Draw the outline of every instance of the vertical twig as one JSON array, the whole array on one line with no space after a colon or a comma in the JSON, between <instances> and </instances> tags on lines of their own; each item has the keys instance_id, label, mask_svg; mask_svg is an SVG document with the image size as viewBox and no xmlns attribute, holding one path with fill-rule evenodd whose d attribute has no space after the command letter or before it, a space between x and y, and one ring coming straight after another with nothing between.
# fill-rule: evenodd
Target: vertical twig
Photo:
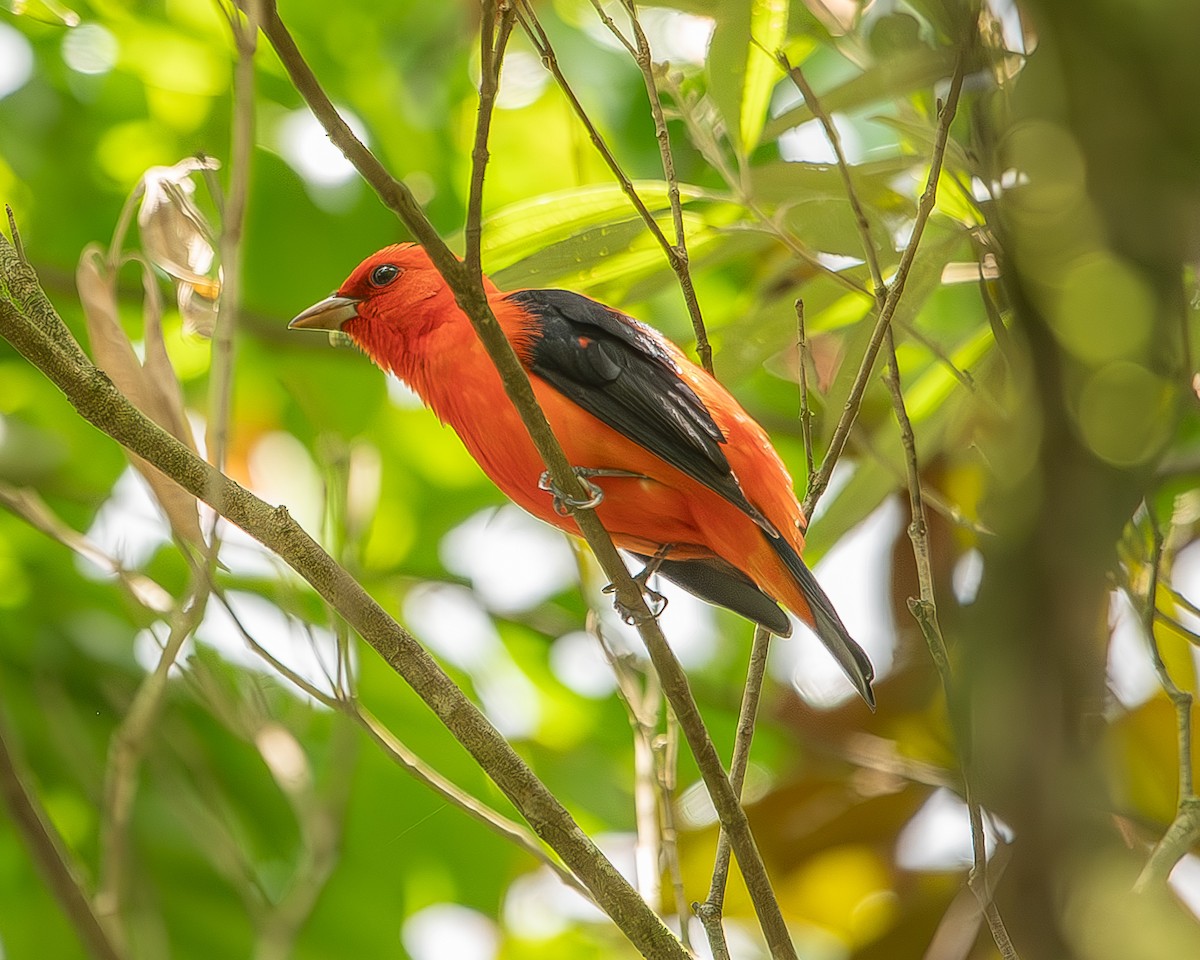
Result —
<instances>
[{"instance_id":1,"label":"vertical twig","mask_svg":"<svg viewBox=\"0 0 1200 960\"><path fill-rule=\"evenodd\" d=\"M464 262L471 277L480 277L481 271L482 211L484 177L489 157L488 142L495 101L499 90L500 74L505 49L514 24L514 12L510 0L502 0L497 9L497 0L484 0L482 5L480 39L481 75L478 112L472 156L472 165L465 228L465 249ZM499 31L496 22L499 13Z\"/></svg>"},{"instance_id":2,"label":"vertical twig","mask_svg":"<svg viewBox=\"0 0 1200 960\"><path fill-rule=\"evenodd\" d=\"M952 710L956 702L951 665L937 616L927 525L915 436L906 409L895 346L894 331L889 327L886 332L888 369L885 377L891 396L905 454L911 517L909 533L917 568L920 596L909 600L909 608L919 625L940 678L947 704ZM965 796L970 822L973 861L968 877L968 886L975 895L987 921L995 943L1004 960L1019 960L992 896L981 809L972 789L972 773L965 758L960 758Z\"/></svg>"},{"instance_id":3,"label":"vertical twig","mask_svg":"<svg viewBox=\"0 0 1200 960\"><path fill-rule=\"evenodd\" d=\"M96 960L121 960L123 955L95 914L75 867L64 844L32 790L24 781L8 742L9 737L6 725L0 722L0 796L18 833L22 838L31 858L89 953Z\"/></svg>"},{"instance_id":4,"label":"vertical twig","mask_svg":"<svg viewBox=\"0 0 1200 960\"><path fill-rule=\"evenodd\" d=\"M760 626L756 626L754 634L730 767L730 780L740 799L747 769L770 646L771 634ZM709 892L704 902L693 904L693 911L703 924L715 960L728 960L729 954L722 923L724 899L730 865L731 851L729 838L723 827L719 831L716 857Z\"/></svg>"},{"instance_id":5,"label":"vertical twig","mask_svg":"<svg viewBox=\"0 0 1200 960\"><path fill-rule=\"evenodd\" d=\"M1150 504L1147 500L1144 505L1148 518L1152 540L1147 591L1142 610L1142 623L1155 671L1160 684L1176 711L1178 750L1178 795L1176 816L1152 852L1135 885L1135 889L1141 891L1166 880L1174 866L1200 837L1200 799L1195 795L1192 765L1192 729L1191 724L1192 694L1175 683L1161 655L1154 630L1157 610L1157 596L1163 548L1163 537Z\"/></svg>"},{"instance_id":6,"label":"vertical twig","mask_svg":"<svg viewBox=\"0 0 1200 960\"><path fill-rule=\"evenodd\" d=\"M250 171L255 135L255 53L261 15L260 0L242 0L246 21L242 22L237 7L230 6L226 11L236 52L229 188L222 210L221 231L218 243L222 274L222 288L212 341L212 370L209 395L208 452L211 463L222 470L227 446L233 387L234 350L241 304L242 268L241 244L249 192ZM218 547L214 520L211 553L215 557Z\"/></svg>"},{"instance_id":7,"label":"vertical twig","mask_svg":"<svg viewBox=\"0 0 1200 960\"><path fill-rule=\"evenodd\" d=\"M650 45L638 18L635 0L622 0L632 28L635 44L631 46L603 11L598 0L593 0L593 4L600 13L601 19L629 50L640 70L646 87L671 208L675 240L666 250L667 257L679 281L689 313L696 338L696 350L702 365L707 372L713 373L712 350L690 272L679 187L669 133L655 76Z\"/></svg>"},{"instance_id":8,"label":"vertical twig","mask_svg":"<svg viewBox=\"0 0 1200 960\"><path fill-rule=\"evenodd\" d=\"M194 574L185 600L180 602L173 616L168 636L154 670L142 680L124 716L112 735L108 749L100 830L100 874L95 900L96 912L118 942L124 942L124 924L122 915L130 871L129 829L132 819L142 759L155 733L168 688L169 673L183 645L199 624L206 609L208 590L201 577Z\"/></svg>"},{"instance_id":9,"label":"vertical twig","mask_svg":"<svg viewBox=\"0 0 1200 960\"><path fill-rule=\"evenodd\" d=\"M806 490L811 487L815 473L815 463L812 433L812 424L813 416L809 400L807 366L809 358L809 347L806 330L804 301L798 297L794 304L797 317L797 334L798 373L800 396L800 423L806 463ZM807 515L803 521L807 523Z\"/></svg>"},{"instance_id":10,"label":"vertical twig","mask_svg":"<svg viewBox=\"0 0 1200 960\"><path fill-rule=\"evenodd\" d=\"M539 54L545 67L549 70L604 161L666 255L669 263L676 274L691 318L697 342L697 353L706 370L712 374L712 352L689 270L680 196L668 134L655 81L648 43L638 23L632 4L625 0L638 40L638 48L632 46L611 20L600 10L601 19L624 45L642 69L651 103L676 234L674 244L665 234L585 111L562 72L548 37L528 0L517 0L517 15L525 32Z\"/></svg>"},{"instance_id":11,"label":"vertical twig","mask_svg":"<svg viewBox=\"0 0 1200 960\"><path fill-rule=\"evenodd\" d=\"M847 197L851 207L872 281L877 309L881 309L886 295L886 289L875 245L870 235L870 225L863 207L858 197L837 129L830 116L819 101L799 66L791 65L785 52L780 51L775 54L777 62L789 76L801 93L806 104L821 124L835 155L836 165L844 185ZM771 51L765 51L770 57Z\"/></svg>"}]
</instances>

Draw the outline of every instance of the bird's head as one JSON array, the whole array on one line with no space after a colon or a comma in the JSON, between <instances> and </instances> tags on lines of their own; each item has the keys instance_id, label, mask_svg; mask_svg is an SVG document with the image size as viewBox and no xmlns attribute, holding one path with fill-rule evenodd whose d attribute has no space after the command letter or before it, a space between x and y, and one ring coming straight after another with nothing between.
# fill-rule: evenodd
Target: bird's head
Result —
<instances>
[{"instance_id":1,"label":"bird's head","mask_svg":"<svg viewBox=\"0 0 1200 960\"><path fill-rule=\"evenodd\" d=\"M462 316L454 301L452 293L422 247L411 242L386 247L361 262L334 294L303 311L289 323L289 328L344 332L380 366L408 379L409 365L417 360L420 351L415 348L421 337L439 325Z\"/></svg>"},{"instance_id":2,"label":"bird's head","mask_svg":"<svg viewBox=\"0 0 1200 960\"><path fill-rule=\"evenodd\" d=\"M288 324L290 329L313 329L345 332L356 339L365 326L374 323L402 324L416 305L445 293L446 285L422 247L406 242L386 247L361 262L334 294L303 311Z\"/></svg>"}]
</instances>

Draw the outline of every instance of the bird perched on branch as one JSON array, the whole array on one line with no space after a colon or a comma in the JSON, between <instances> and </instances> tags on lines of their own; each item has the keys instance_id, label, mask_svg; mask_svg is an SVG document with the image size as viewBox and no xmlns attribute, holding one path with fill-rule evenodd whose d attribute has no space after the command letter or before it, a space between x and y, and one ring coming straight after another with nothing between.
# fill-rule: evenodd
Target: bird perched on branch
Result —
<instances>
[{"instance_id":1,"label":"bird perched on branch","mask_svg":"<svg viewBox=\"0 0 1200 960\"><path fill-rule=\"evenodd\" d=\"M590 503L618 546L697 597L735 611L780 636L789 636L792 627L780 604L808 624L828 648L863 698L873 706L873 669L801 557L804 521L789 475L766 434L725 388L659 333L625 314L576 293L534 288L504 294L485 278L487 301L530 378L535 395L568 458L593 495ZM533 515L575 535L579 532L567 506L581 506L548 484L545 467L473 326L421 246L399 243L364 260L335 293L292 319L290 328L344 331L382 370L393 373L415 390L443 423L451 424L480 466L506 495Z\"/></svg>"}]
</instances>

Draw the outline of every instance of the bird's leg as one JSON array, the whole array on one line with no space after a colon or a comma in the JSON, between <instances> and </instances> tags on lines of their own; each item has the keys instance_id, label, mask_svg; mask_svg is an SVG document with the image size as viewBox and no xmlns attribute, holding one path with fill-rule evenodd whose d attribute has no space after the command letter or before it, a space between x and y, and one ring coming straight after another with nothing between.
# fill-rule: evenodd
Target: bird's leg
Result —
<instances>
[{"instance_id":1,"label":"bird's leg","mask_svg":"<svg viewBox=\"0 0 1200 960\"><path fill-rule=\"evenodd\" d=\"M538 482L538 488L551 494L555 511L561 516L569 516L574 509L594 509L604 500L604 492L598 484L592 482L592 478L616 477L625 478L645 479L644 475L626 470L607 468L572 467L573 472L582 481L589 493L589 499L580 499L564 492L555 485L548 470L542 473Z\"/></svg>"},{"instance_id":2,"label":"bird's leg","mask_svg":"<svg viewBox=\"0 0 1200 960\"><path fill-rule=\"evenodd\" d=\"M640 572L631 577L645 595L651 614L656 618L662 614L668 604L668 599L648 586L648 579L654 575L675 545L670 543L661 546L648 561ZM635 623L634 611L623 604L617 597L614 601L614 607L623 620L630 625ZM616 594L615 585L609 584L602 590L606 594Z\"/></svg>"}]
</instances>

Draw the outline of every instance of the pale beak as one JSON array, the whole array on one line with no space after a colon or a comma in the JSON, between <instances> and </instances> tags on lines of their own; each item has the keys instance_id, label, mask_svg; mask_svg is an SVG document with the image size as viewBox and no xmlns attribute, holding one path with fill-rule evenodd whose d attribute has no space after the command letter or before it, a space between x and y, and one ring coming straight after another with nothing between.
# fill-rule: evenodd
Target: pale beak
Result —
<instances>
[{"instance_id":1,"label":"pale beak","mask_svg":"<svg viewBox=\"0 0 1200 960\"><path fill-rule=\"evenodd\" d=\"M336 331L340 330L345 322L358 316L357 310L360 300L353 298L334 295L313 305L292 319L288 325L288 329L307 329Z\"/></svg>"}]
</instances>

